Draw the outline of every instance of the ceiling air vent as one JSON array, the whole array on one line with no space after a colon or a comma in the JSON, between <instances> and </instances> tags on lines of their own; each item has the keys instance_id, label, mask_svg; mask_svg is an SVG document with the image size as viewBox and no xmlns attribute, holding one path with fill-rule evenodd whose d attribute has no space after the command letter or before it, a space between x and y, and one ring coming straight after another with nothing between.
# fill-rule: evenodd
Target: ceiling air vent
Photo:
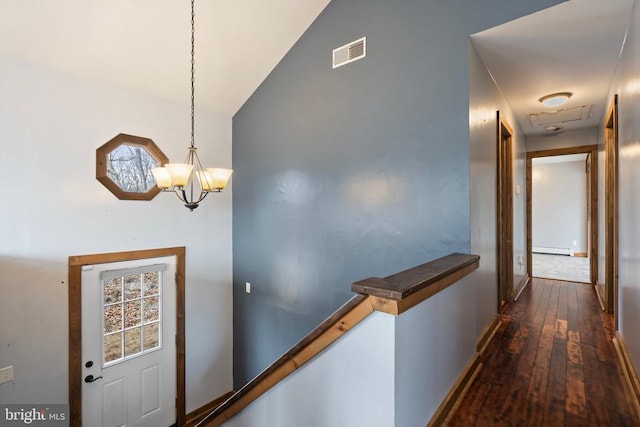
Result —
<instances>
[{"instance_id":1,"label":"ceiling air vent","mask_svg":"<svg viewBox=\"0 0 640 427\"><path fill-rule=\"evenodd\" d=\"M539 126L544 127L577 121L588 120L591 116L591 105L583 105L581 106L567 109L563 109L547 112L531 113L529 116L532 126L537 127Z\"/></svg>"},{"instance_id":2,"label":"ceiling air vent","mask_svg":"<svg viewBox=\"0 0 640 427\"><path fill-rule=\"evenodd\" d=\"M347 44L333 50L333 67L334 69L352 62L365 57L366 55L366 36L360 39Z\"/></svg>"}]
</instances>

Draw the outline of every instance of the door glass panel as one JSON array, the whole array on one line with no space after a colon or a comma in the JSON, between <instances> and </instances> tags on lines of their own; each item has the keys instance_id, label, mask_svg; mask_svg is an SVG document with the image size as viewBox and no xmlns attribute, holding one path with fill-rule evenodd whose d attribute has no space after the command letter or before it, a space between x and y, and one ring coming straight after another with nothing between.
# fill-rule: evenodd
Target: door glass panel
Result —
<instances>
[{"instance_id":1,"label":"door glass panel","mask_svg":"<svg viewBox=\"0 0 640 427\"><path fill-rule=\"evenodd\" d=\"M150 273L145 273L143 277L144 277L143 287L144 289L144 296L158 295L159 291L159 272L154 272Z\"/></svg>"},{"instance_id":2,"label":"door glass panel","mask_svg":"<svg viewBox=\"0 0 640 427\"><path fill-rule=\"evenodd\" d=\"M122 295L122 278L115 278L110 280L105 283L104 296L104 303L106 304L115 303L121 301Z\"/></svg>"},{"instance_id":3,"label":"door glass panel","mask_svg":"<svg viewBox=\"0 0 640 427\"><path fill-rule=\"evenodd\" d=\"M159 319L159 296L150 297L144 298L144 319L145 323L148 322L155 321Z\"/></svg>"},{"instance_id":4,"label":"door glass panel","mask_svg":"<svg viewBox=\"0 0 640 427\"><path fill-rule=\"evenodd\" d=\"M127 328L139 325L141 321L141 301L140 299L131 301L125 303L125 327Z\"/></svg>"},{"instance_id":5,"label":"door glass panel","mask_svg":"<svg viewBox=\"0 0 640 427\"><path fill-rule=\"evenodd\" d=\"M125 331L125 357L129 356L134 355L141 352L141 328L137 328L129 329Z\"/></svg>"},{"instance_id":6,"label":"door glass panel","mask_svg":"<svg viewBox=\"0 0 640 427\"><path fill-rule=\"evenodd\" d=\"M122 358L122 335L121 331L104 337L104 362L106 363L114 361Z\"/></svg>"},{"instance_id":7,"label":"door glass panel","mask_svg":"<svg viewBox=\"0 0 640 427\"><path fill-rule=\"evenodd\" d=\"M104 306L104 333L110 333L120 331L122 328L122 304L113 304L115 305Z\"/></svg>"},{"instance_id":8,"label":"door glass panel","mask_svg":"<svg viewBox=\"0 0 640 427\"><path fill-rule=\"evenodd\" d=\"M141 287L140 275L138 274L136 275L130 275L124 277L125 291L126 299L128 300L138 298L140 297Z\"/></svg>"},{"instance_id":9,"label":"door glass panel","mask_svg":"<svg viewBox=\"0 0 640 427\"><path fill-rule=\"evenodd\" d=\"M127 270L119 271L117 277L103 279L103 302L102 306L103 324L103 365L108 365L151 351L161 348L161 320L161 275L159 271L144 271L139 268L127 275Z\"/></svg>"},{"instance_id":10,"label":"door glass panel","mask_svg":"<svg viewBox=\"0 0 640 427\"><path fill-rule=\"evenodd\" d=\"M143 329L144 337L144 350L147 350L159 347L160 343L159 336L159 324L160 323L156 322L151 324L145 325Z\"/></svg>"}]
</instances>

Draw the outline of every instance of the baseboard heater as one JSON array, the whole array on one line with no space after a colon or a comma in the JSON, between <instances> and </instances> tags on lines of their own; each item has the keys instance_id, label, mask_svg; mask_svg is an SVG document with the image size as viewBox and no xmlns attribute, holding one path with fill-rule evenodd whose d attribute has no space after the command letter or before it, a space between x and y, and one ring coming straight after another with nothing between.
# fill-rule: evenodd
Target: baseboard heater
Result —
<instances>
[{"instance_id":1,"label":"baseboard heater","mask_svg":"<svg viewBox=\"0 0 640 427\"><path fill-rule=\"evenodd\" d=\"M539 247L533 246L532 248L532 252L534 253L547 254L551 254L562 255L573 256L574 252L572 248L561 248L543 247Z\"/></svg>"}]
</instances>

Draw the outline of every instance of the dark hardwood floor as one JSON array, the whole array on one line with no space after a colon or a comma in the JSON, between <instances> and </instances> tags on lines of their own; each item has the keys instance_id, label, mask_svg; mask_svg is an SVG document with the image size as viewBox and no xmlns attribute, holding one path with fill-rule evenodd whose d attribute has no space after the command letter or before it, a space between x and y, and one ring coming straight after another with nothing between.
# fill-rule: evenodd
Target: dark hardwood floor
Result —
<instances>
[{"instance_id":1,"label":"dark hardwood floor","mask_svg":"<svg viewBox=\"0 0 640 427\"><path fill-rule=\"evenodd\" d=\"M448 425L453 426L640 426L640 420L634 410L625 384L612 341L614 331L612 317L602 313L593 288L587 284L540 279L534 279L517 301L510 305L503 316L503 322L482 361L483 367Z\"/></svg>"}]
</instances>

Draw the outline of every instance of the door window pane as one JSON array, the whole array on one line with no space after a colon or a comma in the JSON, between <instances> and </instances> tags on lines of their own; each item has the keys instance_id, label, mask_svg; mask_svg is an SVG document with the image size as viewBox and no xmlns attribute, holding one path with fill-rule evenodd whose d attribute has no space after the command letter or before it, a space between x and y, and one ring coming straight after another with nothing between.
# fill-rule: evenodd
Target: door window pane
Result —
<instances>
[{"instance_id":1,"label":"door window pane","mask_svg":"<svg viewBox=\"0 0 640 427\"><path fill-rule=\"evenodd\" d=\"M144 321L145 323L158 320L159 318L159 297L155 296L151 297L144 298Z\"/></svg>"},{"instance_id":2,"label":"door window pane","mask_svg":"<svg viewBox=\"0 0 640 427\"><path fill-rule=\"evenodd\" d=\"M115 303L121 301L122 295L122 278L115 278L105 282L104 289L104 304Z\"/></svg>"},{"instance_id":3,"label":"door window pane","mask_svg":"<svg viewBox=\"0 0 640 427\"><path fill-rule=\"evenodd\" d=\"M122 332L104 336L104 361L105 363L114 361L122 358Z\"/></svg>"},{"instance_id":4,"label":"door window pane","mask_svg":"<svg viewBox=\"0 0 640 427\"><path fill-rule=\"evenodd\" d=\"M158 295L159 291L159 272L153 272L151 273L145 273L143 276L144 281L143 282L144 296Z\"/></svg>"},{"instance_id":5,"label":"door window pane","mask_svg":"<svg viewBox=\"0 0 640 427\"><path fill-rule=\"evenodd\" d=\"M109 333L118 331L122 329L122 304L116 304L114 305L106 306L104 309L104 333Z\"/></svg>"},{"instance_id":6,"label":"door window pane","mask_svg":"<svg viewBox=\"0 0 640 427\"><path fill-rule=\"evenodd\" d=\"M133 355L141 352L142 348L141 343L141 328L137 328L129 329L125 331L125 357Z\"/></svg>"},{"instance_id":7,"label":"door window pane","mask_svg":"<svg viewBox=\"0 0 640 427\"><path fill-rule=\"evenodd\" d=\"M141 300L138 300L126 302L125 305L125 327L127 328L139 325L141 321Z\"/></svg>"},{"instance_id":8,"label":"door window pane","mask_svg":"<svg viewBox=\"0 0 640 427\"><path fill-rule=\"evenodd\" d=\"M141 275L133 275L125 276L124 279L125 295L127 300L135 299L140 297L141 287Z\"/></svg>"},{"instance_id":9,"label":"door window pane","mask_svg":"<svg viewBox=\"0 0 640 427\"><path fill-rule=\"evenodd\" d=\"M143 326L143 330L144 338L143 342L144 350L149 350L154 348L159 347L160 343L159 336L159 322L154 323Z\"/></svg>"}]
</instances>

